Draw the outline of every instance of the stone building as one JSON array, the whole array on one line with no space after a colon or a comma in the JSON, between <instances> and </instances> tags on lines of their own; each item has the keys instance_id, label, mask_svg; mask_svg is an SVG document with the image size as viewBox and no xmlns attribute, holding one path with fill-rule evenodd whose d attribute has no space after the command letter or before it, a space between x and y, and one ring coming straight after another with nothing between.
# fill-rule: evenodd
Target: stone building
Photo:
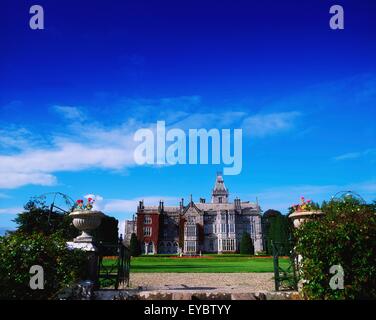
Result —
<instances>
[{"instance_id":1,"label":"stone building","mask_svg":"<svg viewBox=\"0 0 376 320\"><path fill-rule=\"evenodd\" d=\"M145 206L142 200L138 205L135 222L125 223L129 230L125 230L126 238L130 238L129 231L135 232L140 243L143 254L168 253L178 253L180 246L184 254L196 254L200 252L214 253L235 252L239 251L240 241L244 231L251 235L256 253L263 250L263 237L261 223L261 209L257 203L243 202L236 197L233 203L229 203L229 192L225 185L221 174L217 174L216 180L212 193L211 202L207 203L203 197L200 201L195 203L192 198L185 206L183 198L177 206L165 206L162 200L155 206Z\"/></svg>"}]
</instances>

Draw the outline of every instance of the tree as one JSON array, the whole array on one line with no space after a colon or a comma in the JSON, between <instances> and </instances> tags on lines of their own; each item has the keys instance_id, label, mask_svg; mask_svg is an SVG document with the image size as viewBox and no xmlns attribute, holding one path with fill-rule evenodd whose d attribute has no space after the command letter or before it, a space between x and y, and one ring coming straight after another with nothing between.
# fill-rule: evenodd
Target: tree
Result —
<instances>
[{"instance_id":1,"label":"tree","mask_svg":"<svg viewBox=\"0 0 376 320\"><path fill-rule=\"evenodd\" d=\"M135 257L140 255L141 253L139 242L135 233L132 233L130 241L130 252L131 256Z\"/></svg>"},{"instance_id":2,"label":"tree","mask_svg":"<svg viewBox=\"0 0 376 320\"><path fill-rule=\"evenodd\" d=\"M272 253L272 249L271 242L277 243L281 245L282 250L281 254L288 254L289 243L290 233L291 233L290 228L290 224L287 216L283 215L277 210L270 209L265 212L263 216L264 233L266 236L266 252L271 255Z\"/></svg>"},{"instance_id":3,"label":"tree","mask_svg":"<svg viewBox=\"0 0 376 320\"><path fill-rule=\"evenodd\" d=\"M304 280L303 291L307 298L312 299L376 299L376 203L367 205L361 203L352 197L338 201L334 199L323 206L324 217L305 221L295 232L296 244L296 252L302 256L301 273ZM334 275L330 271L333 266L341 266L344 272L344 287L340 290L333 290L329 285Z\"/></svg>"},{"instance_id":4,"label":"tree","mask_svg":"<svg viewBox=\"0 0 376 320\"><path fill-rule=\"evenodd\" d=\"M251 237L250 236L247 232L244 232L241 239L240 246L240 254L254 254L254 248Z\"/></svg>"},{"instance_id":5,"label":"tree","mask_svg":"<svg viewBox=\"0 0 376 320\"><path fill-rule=\"evenodd\" d=\"M59 213L51 210L44 202L39 202L35 200L30 200L24 207L24 211L18 214L18 216L13 220L18 226L17 231L29 235L36 232L48 236L58 232L65 240L71 240L78 235L78 230L73 226L71 217L66 214Z\"/></svg>"},{"instance_id":6,"label":"tree","mask_svg":"<svg viewBox=\"0 0 376 320\"><path fill-rule=\"evenodd\" d=\"M118 236L118 221L116 218L108 216L104 216L101 221L101 223L97 229L93 232L94 239L98 242L102 242L108 244L117 244L119 239Z\"/></svg>"}]
</instances>

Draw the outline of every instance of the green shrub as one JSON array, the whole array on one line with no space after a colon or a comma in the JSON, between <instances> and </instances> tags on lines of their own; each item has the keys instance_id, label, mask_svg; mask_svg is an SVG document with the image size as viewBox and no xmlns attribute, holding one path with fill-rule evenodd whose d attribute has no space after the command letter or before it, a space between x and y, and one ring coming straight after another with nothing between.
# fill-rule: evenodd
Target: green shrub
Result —
<instances>
[{"instance_id":1,"label":"green shrub","mask_svg":"<svg viewBox=\"0 0 376 320\"><path fill-rule=\"evenodd\" d=\"M289 255L288 246L290 235L290 222L287 216L283 215L278 211L270 209L265 212L263 216L264 233L266 236L266 250L267 254L271 255L273 254L272 243L276 243L281 245L281 250L280 255Z\"/></svg>"},{"instance_id":2,"label":"green shrub","mask_svg":"<svg viewBox=\"0 0 376 320\"><path fill-rule=\"evenodd\" d=\"M246 254L251 255L249 254L254 254L254 248L251 237L250 236L247 232L244 232L241 239L240 246L240 254Z\"/></svg>"},{"instance_id":3,"label":"green shrub","mask_svg":"<svg viewBox=\"0 0 376 320\"><path fill-rule=\"evenodd\" d=\"M77 281L83 274L86 263L84 252L77 250L67 250L65 239L61 235L57 234L47 236L40 233L27 234L19 232L15 232L8 236L0 237L0 299L53 299L59 291ZM29 286L30 276L30 267L34 265L39 265L43 267L44 275L44 289L31 290Z\"/></svg>"},{"instance_id":4,"label":"green shrub","mask_svg":"<svg viewBox=\"0 0 376 320\"><path fill-rule=\"evenodd\" d=\"M303 287L303 291L307 298L312 299L376 299L376 205L364 205L352 197L339 201L332 201L322 207L326 215L320 219L308 221L295 231L297 240L296 251L302 255L302 278L307 280ZM332 265L341 265L344 270L344 290L332 290L329 285L330 280L333 275L328 272Z\"/></svg>"},{"instance_id":5,"label":"green shrub","mask_svg":"<svg viewBox=\"0 0 376 320\"><path fill-rule=\"evenodd\" d=\"M130 241L130 252L131 256L135 257L140 255L141 253L140 246L139 242L135 233L132 233Z\"/></svg>"}]
</instances>

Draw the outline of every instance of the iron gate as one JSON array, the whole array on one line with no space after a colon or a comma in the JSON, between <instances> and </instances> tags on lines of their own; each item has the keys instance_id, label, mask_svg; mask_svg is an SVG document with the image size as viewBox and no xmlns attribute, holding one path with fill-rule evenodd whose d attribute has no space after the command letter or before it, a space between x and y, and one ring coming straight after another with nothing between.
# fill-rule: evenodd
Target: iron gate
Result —
<instances>
[{"instance_id":1,"label":"iron gate","mask_svg":"<svg viewBox=\"0 0 376 320\"><path fill-rule=\"evenodd\" d=\"M294 248L293 243L291 242L284 243L271 241L273 256L274 275L275 287L275 291L288 290L298 290L297 264L298 260L293 248ZM280 258L286 258L287 255L288 261L288 267L282 267L280 263Z\"/></svg>"},{"instance_id":2,"label":"iron gate","mask_svg":"<svg viewBox=\"0 0 376 320\"><path fill-rule=\"evenodd\" d=\"M111 244L99 243L98 248L98 284L99 288L112 287L118 289L120 284L124 287L129 285L130 263L130 250L125 246L124 246L122 238L120 236L118 244Z\"/></svg>"}]
</instances>

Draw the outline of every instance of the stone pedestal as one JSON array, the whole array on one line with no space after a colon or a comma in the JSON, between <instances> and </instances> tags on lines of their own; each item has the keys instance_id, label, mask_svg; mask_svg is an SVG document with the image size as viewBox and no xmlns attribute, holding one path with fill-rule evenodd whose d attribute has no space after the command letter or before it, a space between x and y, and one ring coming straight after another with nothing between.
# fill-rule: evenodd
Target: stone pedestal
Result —
<instances>
[{"instance_id":1,"label":"stone pedestal","mask_svg":"<svg viewBox=\"0 0 376 320\"><path fill-rule=\"evenodd\" d=\"M73 250L81 250L85 252L87 259L86 271L86 275L84 280L88 280L93 282L95 287L99 286L98 285L98 257L97 250L96 246L92 243L86 242L67 242L67 245L68 249Z\"/></svg>"},{"instance_id":2,"label":"stone pedestal","mask_svg":"<svg viewBox=\"0 0 376 320\"><path fill-rule=\"evenodd\" d=\"M68 249L75 250L81 250L86 253L87 261L86 272L85 279L81 279L94 284L93 287L98 287L98 259L97 248L93 242L91 231L95 229L100 225L102 217L104 217L103 213L99 211L82 210L73 211L70 215L73 219L73 224L78 230L82 231L81 235L77 237L71 242L67 242Z\"/></svg>"}]
</instances>

